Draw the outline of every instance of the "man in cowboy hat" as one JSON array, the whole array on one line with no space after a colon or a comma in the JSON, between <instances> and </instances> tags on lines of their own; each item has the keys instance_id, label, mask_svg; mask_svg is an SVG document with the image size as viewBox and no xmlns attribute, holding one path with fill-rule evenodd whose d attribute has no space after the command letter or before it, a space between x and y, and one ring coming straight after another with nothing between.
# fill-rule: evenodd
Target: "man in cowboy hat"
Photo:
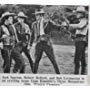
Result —
<instances>
[{"instance_id":1,"label":"man in cowboy hat","mask_svg":"<svg viewBox=\"0 0 90 90\"><path fill-rule=\"evenodd\" d=\"M75 64L75 69L74 74L79 74L80 73L79 69L80 71L80 62L81 64L81 74L85 74L86 68L85 52L86 44L86 38L88 27L88 20L86 18L86 14L85 7L81 6L79 7L77 7L76 12L78 20L79 18L79 23L77 24L69 24L69 26L74 28L75 30L76 28L76 32L75 47L75 56L74 60Z\"/></svg>"},{"instance_id":2,"label":"man in cowboy hat","mask_svg":"<svg viewBox=\"0 0 90 90\"><path fill-rule=\"evenodd\" d=\"M30 29L29 26L24 22L27 17L23 12L19 12L17 16L18 23L15 24L16 32L17 33L18 42L13 52L13 56L15 56L15 60L17 60L17 56L15 56L15 52L18 52L20 54L21 52L24 52L28 59L31 67L31 71L33 69L33 62L31 58L29 50L30 48L29 48L29 44L30 44ZM18 66L18 63L15 65ZM19 57L22 58L22 57ZM19 62L17 61L17 62Z\"/></svg>"},{"instance_id":3,"label":"man in cowboy hat","mask_svg":"<svg viewBox=\"0 0 90 90\"><path fill-rule=\"evenodd\" d=\"M36 41L35 52L35 62L34 66L33 73L37 73L39 63L41 59L43 52L45 52L49 58L53 65L56 73L59 74L60 74L59 69L56 62L53 51L53 48L51 43L50 38L48 34L49 31L50 33L49 29L51 28L47 29L46 28L48 23L47 21L45 25L44 15L45 13L43 10L42 8L40 11L37 11L35 12L36 20L37 21L33 22L32 27L33 33L32 31L31 41L30 45L31 43L31 47L34 40Z\"/></svg>"},{"instance_id":4,"label":"man in cowboy hat","mask_svg":"<svg viewBox=\"0 0 90 90\"><path fill-rule=\"evenodd\" d=\"M4 73L10 73L10 53L12 46L13 48L14 40L14 33L12 28L11 27L12 23L13 25L13 17L16 15L14 13L6 12L2 14L1 18L1 22L2 24L0 28L0 41L2 44L3 45L1 49L1 53L2 57L4 59L3 70L4 68Z\"/></svg>"}]
</instances>

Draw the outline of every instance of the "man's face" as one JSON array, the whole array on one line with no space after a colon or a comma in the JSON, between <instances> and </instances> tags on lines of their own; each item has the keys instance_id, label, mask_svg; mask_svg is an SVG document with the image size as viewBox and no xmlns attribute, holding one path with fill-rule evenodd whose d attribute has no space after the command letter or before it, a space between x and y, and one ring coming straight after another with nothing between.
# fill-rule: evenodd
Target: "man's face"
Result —
<instances>
[{"instance_id":1,"label":"man's face","mask_svg":"<svg viewBox=\"0 0 90 90\"><path fill-rule=\"evenodd\" d=\"M54 19L54 22L57 23L58 23L58 19Z\"/></svg>"},{"instance_id":2,"label":"man's face","mask_svg":"<svg viewBox=\"0 0 90 90\"><path fill-rule=\"evenodd\" d=\"M40 20L40 15L38 14L37 13L36 18L37 21Z\"/></svg>"},{"instance_id":3,"label":"man's face","mask_svg":"<svg viewBox=\"0 0 90 90\"><path fill-rule=\"evenodd\" d=\"M18 17L18 22L23 23L24 22L24 18Z\"/></svg>"},{"instance_id":4,"label":"man's face","mask_svg":"<svg viewBox=\"0 0 90 90\"><path fill-rule=\"evenodd\" d=\"M5 25L9 25L9 22L7 18L4 22Z\"/></svg>"},{"instance_id":5,"label":"man's face","mask_svg":"<svg viewBox=\"0 0 90 90\"><path fill-rule=\"evenodd\" d=\"M81 18L83 16L82 13L77 13L77 18Z\"/></svg>"},{"instance_id":6,"label":"man's face","mask_svg":"<svg viewBox=\"0 0 90 90\"><path fill-rule=\"evenodd\" d=\"M8 23L11 24L13 23L13 17L11 15L8 19Z\"/></svg>"}]
</instances>

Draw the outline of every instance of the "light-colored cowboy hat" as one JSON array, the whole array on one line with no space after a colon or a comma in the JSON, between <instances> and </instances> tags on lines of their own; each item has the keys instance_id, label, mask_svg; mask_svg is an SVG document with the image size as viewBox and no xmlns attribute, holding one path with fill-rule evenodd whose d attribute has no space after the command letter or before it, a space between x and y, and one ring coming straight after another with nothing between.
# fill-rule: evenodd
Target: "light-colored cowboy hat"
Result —
<instances>
[{"instance_id":1,"label":"light-colored cowboy hat","mask_svg":"<svg viewBox=\"0 0 90 90\"><path fill-rule=\"evenodd\" d=\"M85 7L81 6L78 6L80 7L77 7L76 12L77 13L86 13Z\"/></svg>"},{"instance_id":2,"label":"light-colored cowboy hat","mask_svg":"<svg viewBox=\"0 0 90 90\"><path fill-rule=\"evenodd\" d=\"M6 12L4 13L3 13L1 17L1 21L7 17L8 16L15 16L17 14L14 13Z\"/></svg>"},{"instance_id":3,"label":"light-colored cowboy hat","mask_svg":"<svg viewBox=\"0 0 90 90\"><path fill-rule=\"evenodd\" d=\"M44 10L42 9L39 11L35 11L35 13L32 13L36 15L41 14L45 14Z\"/></svg>"},{"instance_id":4,"label":"light-colored cowboy hat","mask_svg":"<svg viewBox=\"0 0 90 90\"><path fill-rule=\"evenodd\" d=\"M17 16L17 17L26 18L28 17L22 12L19 12Z\"/></svg>"}]
</instances>

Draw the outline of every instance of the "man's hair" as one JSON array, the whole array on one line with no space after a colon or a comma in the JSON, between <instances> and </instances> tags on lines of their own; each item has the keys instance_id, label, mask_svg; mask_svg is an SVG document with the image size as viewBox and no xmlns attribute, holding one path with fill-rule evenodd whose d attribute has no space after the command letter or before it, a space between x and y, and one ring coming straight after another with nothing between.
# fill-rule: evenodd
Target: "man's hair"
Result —
<instances>
[{"instance_id":1,"label":"man's hair","mask_svg":"<svg viewBox=\"0 0 90 90\"><path fill-rule=\"evenodd\" d=\"M6 16L2 19L1 24L1 25L4 24L5 20L6 20L10 17L9 16Z\"/></svg>"}]
</instances>

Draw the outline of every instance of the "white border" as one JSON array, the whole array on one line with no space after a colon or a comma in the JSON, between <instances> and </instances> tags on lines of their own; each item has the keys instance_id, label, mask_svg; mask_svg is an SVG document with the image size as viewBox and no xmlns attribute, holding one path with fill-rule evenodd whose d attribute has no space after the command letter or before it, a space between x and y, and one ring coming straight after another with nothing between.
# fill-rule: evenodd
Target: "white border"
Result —
<instances>
[{"instance_id":1,"label":"white border","mask_svg":"<svg viewBox=\"0 0 90 90\"><path fill-rule=\"evenodd\" d=\"M90 0L0 0L0 4L46 4L46 5L50 4L55 5L89 5L90 7ZM11 87L3 86L5 87L1 86L0 85L0 90L3 90L1 89L6 90L14 90L18 89L19 90L23 90L28 89L33 90L37 89L35 90L40 90L44 89L45 90L50 89L48 90L52 89L51 90L59 89L66 90L64 89L71 90L69 89L74 90L83 90L87 89L88 90L90 87L86 87L88 88L84 87L86 86L82 87L71 86L69 87L66 86L62 87L63 86L59 87L55 88L57 87L47 87L47 86L43 88L44 87L33 87L35 86L31 87L24 87L24 88L20 86L16 87L18 86ZM90 65L89 63L89 65L88 67L90 70ZM90 37L90 31L89 33L89 39ZM88 53L88 56L90 56L90 53ZM90 61L89 57L88 60L89 62L90 63ZM90 52L90 47L88 49ZM90 46L90 42L89 40L89 44ZM89 73L90 75L90 71L89 69ZM90 17L89 19L90 22ZM90 24L89 27L90 29ZM90 14L88 15L90 16ZM89 11L90 13L90 10Z\"/></svg>"},{"instance_id":2,"label":"white border","mask_svg":"<svg viewBox=\"0 0 90 90\"><path fill-rule=\"evenodd\" d=\"M0 0L0 4L36 4L41 5L39 4L44 5L88 5L90 8L90 0ZM88 53L88 73L90 76L90 68L89 70L90 66L90 61L89 58L90 60L89 55L90 57L90 52L89 52ZM88 50L88 51L90 51L90 39L89 39ZM90 38L90 30L89 31L89 38ZM89 13L90 13L90 10L89 8ZM89 22L90 20L90 19L89 17ZM90 14L89 15L90 18L90 15ZM89 27L90 28L90 24Z\"/></svg>"},{"instance_id":3,"label":"white border","mask_svg":"<svg viewBox=\"0 0 90 90\"><path fill-rule=\"evenodd\" d=\"M90 75L90 5L89 7L89 37L88 41L89 39L88 44L88 75Z\"/></svg>"},{"instance_id":4,"label":"white border","mask_svg":"<svg viewBox=\"0 0 90 90\"><path fill-rule=\"evenodd\" d=\"M4 4L8 3L6 4L37 4L48 5L52 4L53 5L90 5L90 0L0 0L0 3Z\"/></svg>"}]
</instances>

